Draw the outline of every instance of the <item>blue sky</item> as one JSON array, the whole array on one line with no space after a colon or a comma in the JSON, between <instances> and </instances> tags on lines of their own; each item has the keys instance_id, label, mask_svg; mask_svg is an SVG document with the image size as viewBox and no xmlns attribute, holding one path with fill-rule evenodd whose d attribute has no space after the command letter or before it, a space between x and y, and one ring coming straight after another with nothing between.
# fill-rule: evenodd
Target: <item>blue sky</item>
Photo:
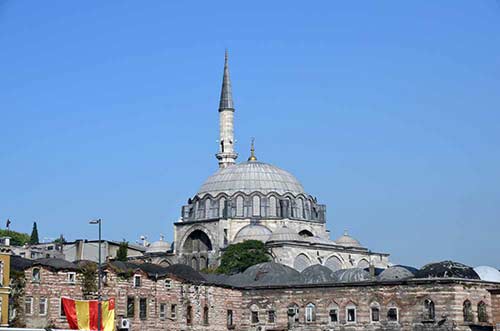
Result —
<instances>
[{"instance_id":1,"label":"blue sky","mask_svg":"<svg viewBox=\"0 0 500 331\"><path fill-rule=\"evenodd\" d=\"M62 232L68 240L95 236L96 230L86 222L94 217L103 217L105 238L134 241L142 234L156 241L161 233L173 239L173 223L180 215L180 207L217 168L217 110L222 74L224 49L228 47L236 110L236 137L240 160L246 160L251 137L256 137L257 157L296 174L308 191L328 206L328 225L334 239L346 229L370 249L392 253L393 262L419 266L427 262L451 259L474 265L486 264L500 267L500 150L500 2L492 0L468 1L319 1L314 4L290 1L217 2L129 1L0 1L0 223L10 218L14 230L30 232L33 221L37 220L41 238L55 238Z\"/></svg>"}]
</instances>

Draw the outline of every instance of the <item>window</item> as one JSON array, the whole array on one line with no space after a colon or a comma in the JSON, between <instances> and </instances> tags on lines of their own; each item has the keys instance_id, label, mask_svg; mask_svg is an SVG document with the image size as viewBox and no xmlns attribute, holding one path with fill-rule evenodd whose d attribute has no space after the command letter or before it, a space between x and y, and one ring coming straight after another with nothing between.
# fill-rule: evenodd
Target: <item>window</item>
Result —
<instances>
[{"instance_id":1,"label":"window","mask_svg":"<svg viewBox=\"0 0 500 331\"><path fill-rule=\"evenodd\" d=\"M205 306L203 310L203 324L205 325L209 325L209 310L208 306Z\"/></svg>"},{"instance_id":2,"label":"window","mask_svg":"<svg viewBox=\"0 0 500 331\"><path fill-rule=\"evenodd\" d=\"M277 213L277 202L276 197L272 196L269 199L269 205L268 216L275 217Z\"/></svg>"},{"instance_id":3,"label":"window","mask_svg":"<svg viewBox=\"0 0 500 331\"><path fill-rule=\"evenodd\" d=\"M468 300L466 300L463 304L463 314L464 322L473 322L473 316L472 305L470 301Z\"/></svg>"},{"instance_id":4,"label":"window","mask_svg":"<svg viewBox=\"0 0 500 331\"><path fill-rule=\"evenodd\" d=\"M186 314L186 323L189 325L193 324L192 323L192 306L188 305L187 307Z\"/></svg>"},{"instance_id":5,"label":"window","mask_svg":"<svg viewBox=\"0 0 500 331\"><path fill-rule=\"evenodd\" d=\"M43 297L42 296L39 300L39 315L43 316L47 314L47 298Z\"/></svg>"},{"instance_id":6,"label":"window","mask_svg":"<svg viewBox=\"0 0 500 331\"><path fill-rule=\"evenodd\" d=\"M166 315L166 304L164 303L160 303L159 311L159 315L160 319L165 319Z\"/></svg>"},{"instance_id":7,"label":"window","mask_svg":"<svg viewBox=\"0 0 500 331\"><path fill-rule=\"evenodd\" d=\"M74 272L68 272L67 275L67 282L71 284L75 284L76 280L76 273Z\"/></svg>"},{"instance_id":8,"label":"window","mask_svg":"<svg viewBox=\"0 0 500 331\"><path fill-rule=\"evenodd\" d=\"M243 198L242 196L238 196L236 199L236 216L240 216L239 217L243 216Z\"/></svg>"},{"instance_id":9,"label":"window","mask_svg":"<svg viewBox=\"0 0 500 331\"><path fill-rule=\"evenodd\" d=\"M176 315L177 315L176 311L177 309L177 305L175 304L171 304L170 309L170 318L172 319L176 319Z\"/></svg>"},{"instance_id":10,"label":"window","mask_svg":"<svg viewBox=\"0 0 500 331\"><path fill-rule=\"evenodd\" d=\"M275 323L276 319L276 311L274 310L269 310L268 313L268 323Z\"/></svg>"},{"instance_id":11,"label":"window","mask_svg":"<svg viewBox=\"0 0 500 331\"><path fill-rule=\"evenodd\" d=\"M102 271L101 274L101 280L103 284L107 284L108 280L108 272L104 271Z\"/></svg>"},{"instance_id":12,"label":"window","mask_svg":"<svg viewBox=\"0 0 500 331\"><path fill-rule=\"evenodd\" d=\"M233 325L233 311L231 310L227 310L227 325L228 327L232 327Z\"/></svg>"},{"instance_id":13,"label":"window","mask_svg":"<svg viewBox=\"0 0 500 331\"><path fill-rule=\"evenodd\" d=\"M338 308L331 308L329 312L329 321L332 323L338 323L339 319L338 310Z\"/></svg>"},{"instance_id":14,"label":"window","mask_svg":"<svg viewBox=\"0 0 500 331\"><path fill-rule=\"evenodd\" d=\"M429 320L434 320L435 318L435 306L433 301L429 299L426 299L424 302L424 319Z\"/></svg>"},{"instance_id":15,"label":"window","mask_svg":"<svg viewBox=\"0 0 500 331\"><path fill-rule=\"evenodd\" d=\"M371 309L371 321L374 322L379 322L380 320L380 308L377 306L372 306Z\"/></svg>"},{"instance_id":16,"label":"window","mask_svg":"<svg viewBox=\"0 0 500 331\"><path fill-rule=\"evenodd\" d=\"M26 297L25 300L25 314L28 315L32 315L33 311L33 298L31 297Z\"/></svg>"},{"instance_id":17,"label":"window","mask_svg":"<svg viewBox=\"0 0 500 331\"><path fill-rule=\"evenodd\" d=\"M293 304L289 306L287 311L288 319L289 324L291 325L295 324L299 322L299 307L295 304Z\"/></svg>"},{"instance_id":18,"label":"window","mask_svg":"<svg viewBox=\"0 0 500 331\"><path fill-rule=\"evenodd\" d=\"M305 310L305 314L306 322L314 322L316 319L315 309L315 305L311 303L308 303Z\"/></svg>"},{"instance_id":19,"label":"window","mask_svg":"<svg viewBox=\"0 0 500 331\"><path fill-rule=\"evenodd\" d=\"M261 209L260 202L260 197L258 196L254 196L252 199L252 211L253 209L252 215L255 216L259 216L260 214L260 207Z\"/></svg>"},{"instance_id":20,"label":"window","mask_svg":"<svg viewBox=\"0 0 500 331\"><path fill-rule=\"evenodd\" d=\"M259 315L258 311L252 311L251 314L251 322L252 324L256 324L259 323Z\"/></svg>"},{"instance_id":21,"label":"window","mask_svg":"<svg viewBox=\"0 0 500 331\"><path fill-rule=\"evenodd\" d=\"M134 287L136 287L136 288L141 286L141 276L139 275L135 275L134 278Z\"/></svg>"},{"instance_id":22,"label":"window","mask_svg":"<svg viewBox=\"0 0 500 331\"><path fill-rule=\"evenodd\" d=\"M398 320L398 309L394 307L392 307L388 309L387 314L387 320L390 322L397 322Z\"/></svg>"},{"instance_id":23,"label":"window","mask_svg":"<svg viewBox=\"0 0 500 331\"><path fill-rule=\"evenodd\" d=\"M133 297L127 297L127 315L125 315L129 318L134 318L135 314L135 298Z\"/></svg>"},{"instance_id":24,"label":"window","mask_svg":"<svg viewBox=\"0 0 500 331\"><path fill-rule=\"evenodd\" d=\"M483 323L488 322L488 317L487 313L486 304L482 301L480 302L479 302L477 306L478 322Z\"/></svg>"},{"instance_id":25,"label":"window","mask_svg":"<svg viewBox=\"0 0 500 331\"><path fill-rule=\"evenodd\" d=\"M165 278L165 287L169 289L172 288L172 280L167 278L166 280Z\"/></svg>"},{"instance_id":26,"label":"window","mask_svg":"<svg viewBox=\"0 0 500 331\"><path fill-rule=\"evenodd\" d=\"M140 319L146 319L147 317L147 298L140 298L139 305L139 315Z\"/></svg>"},{"instance_id":27,"label":"window","mask_svg":"<svg viewBox=\"0 0 500 331\"><path fill-rule=\"evenodd\" d=\"M64 309L64 307L62 301L62 297L60 300L60 309L59 314L61 318L65 318L66 316Z\"/></svg>"},{"instance_id":28,"label":"window","mask_svg":"<svg viewBox=\"0 0 500 331\"><path fill-rule=\"evenodd\" d=\"M354 306L348 306L346 309L346 314L347 318L346 319L348 323L356 323L356 307Z\"/></svg>"},{"instance_id":29,"label":"window","mask_svg":"<svg viewBox=\"0 0 500 331\"><path fill-rule=\"evenodd\" d=\"M38 268L33 268L32 273L32 281L35 282L40 282L41 277L40 274L40 269Z\"/></svg>"}]
</instances>

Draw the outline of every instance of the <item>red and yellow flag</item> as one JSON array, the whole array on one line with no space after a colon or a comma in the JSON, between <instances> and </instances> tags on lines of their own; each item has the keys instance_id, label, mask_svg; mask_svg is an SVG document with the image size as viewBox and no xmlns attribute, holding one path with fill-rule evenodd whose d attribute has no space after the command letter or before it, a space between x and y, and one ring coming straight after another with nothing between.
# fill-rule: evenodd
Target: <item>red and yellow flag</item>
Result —
<instances>
[{"instance_id":1,"label":"red and yellow flag","mask_svg":"<svg viewBox=\"0 0 500 331\"><path fill-rule=\"evenodd\" d=\"M76 300L69 298L63 297L62 300L63 307L70 329L78 330L97 331L98 315L98 300ZM101 301L101 330L106 331L114 331L115 300L112 298L105 301Z\"/></svg>"}]
</instances>

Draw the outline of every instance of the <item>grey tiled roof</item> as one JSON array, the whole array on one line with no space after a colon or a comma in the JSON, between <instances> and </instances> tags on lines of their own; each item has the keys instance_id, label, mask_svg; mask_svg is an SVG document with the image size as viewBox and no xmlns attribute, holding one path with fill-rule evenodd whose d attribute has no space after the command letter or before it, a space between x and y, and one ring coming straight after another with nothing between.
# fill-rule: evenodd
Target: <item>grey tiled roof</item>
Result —
<instances>
[{"instance_id":1,"label":"grey tiled roof","mask_svg":"<svg viewBox=\"0 0 500 331\"><path fill-rule=\"evenodd\" d=\"M443 261L441 262L428 264L424 266L416 273L415 278L451 278L474 279L480 279L479 275L475 272L473 268L463 264L457 262L451 261Z\"/></svg>"},{"instance_id":2,"label":"grey tiled roof","mask_svg":"<svg viewBox=\"0 0 500 331\"><path fill-rule=\"evenodd\" d=\"M202 196L206 194L210 194L214 196L220 193L224 193L231 195L240 191L247 194L255 192L260 192L264 194L275 192L279 194L290 193L294 195L305 194L304 189L299 181L290 173L272 165L266 163L250 161L220 169L213 175L208 178L199 190L198 195Z\"/></svg>"}]
</instances>

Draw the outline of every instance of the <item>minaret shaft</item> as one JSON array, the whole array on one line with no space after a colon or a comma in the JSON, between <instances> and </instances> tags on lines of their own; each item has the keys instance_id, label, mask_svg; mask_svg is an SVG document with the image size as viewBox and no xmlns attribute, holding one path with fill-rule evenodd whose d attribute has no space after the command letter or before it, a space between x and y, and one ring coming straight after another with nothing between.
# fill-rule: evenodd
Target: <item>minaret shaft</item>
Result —
<instances>
[{"instance_id":1,"label":"minaret shaft","mask_svg":"<svg viewBox=\"0 0 500 331\"><path fill-rule=\"evenodd\" d=\"M232 90L229 72L228 59L228 55L226 50L222 88L219 109L219 129L220 133L219 142L219 151L216 155L220 168L224 168L233 164L236 162L237 154L234 149L234 107L232 95Z\"/></svg>"}]
</instances>

